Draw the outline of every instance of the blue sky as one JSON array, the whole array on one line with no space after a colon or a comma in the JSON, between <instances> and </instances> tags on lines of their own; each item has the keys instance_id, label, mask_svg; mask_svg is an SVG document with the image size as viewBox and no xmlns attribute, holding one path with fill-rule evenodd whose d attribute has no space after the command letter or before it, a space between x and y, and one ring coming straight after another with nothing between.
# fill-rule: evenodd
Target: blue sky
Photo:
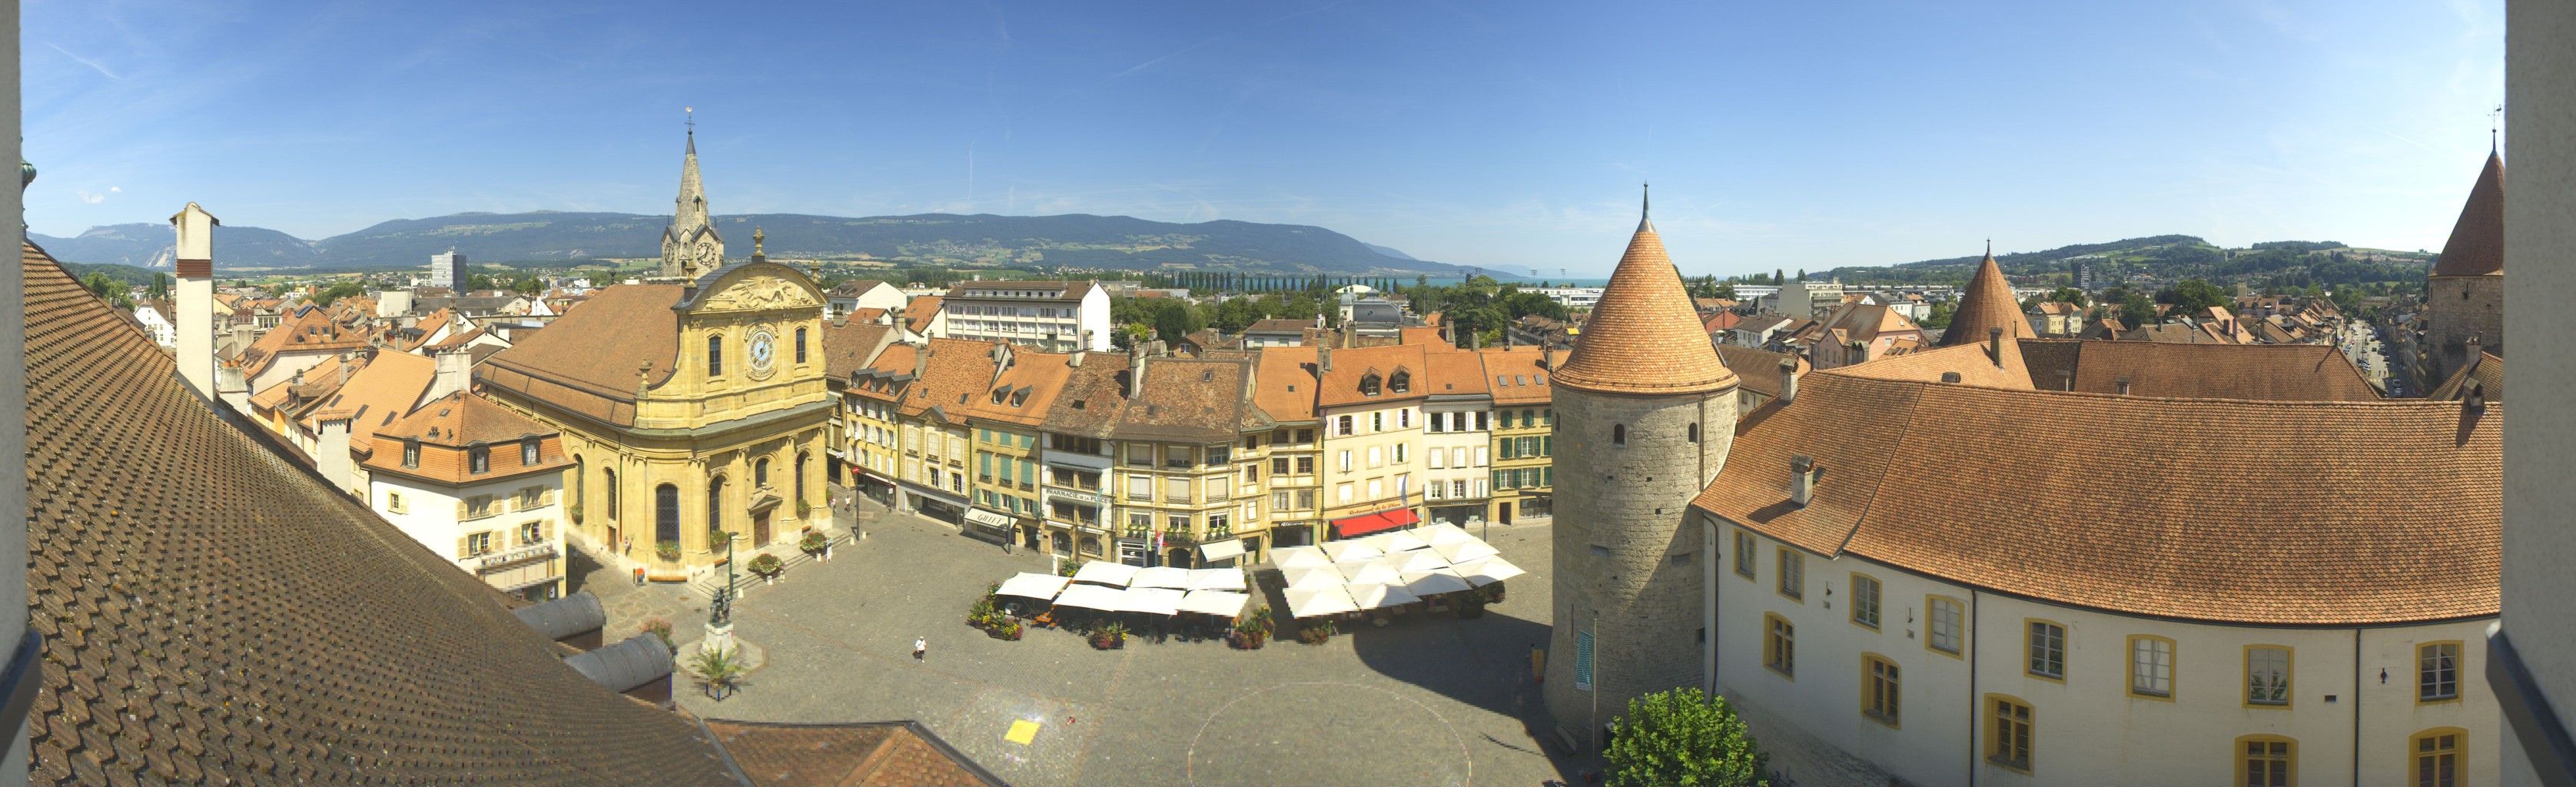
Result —
<instances>
[{"instance_id":1,"label":"blue sky","mask_svg":"<svg viewBox=\"0 0 2576 787\"><path fill-rule=\"evenodd\" d=\"M1795 3L1183 2L1090 9L1067 3L132 3L121 0L29 0L24 10L25 151L44 173L25 198L32 230L65 236L98 224L160 220L194 199L230 222L321 238L385 220L471 211L580 210L667 213L676 186L683 106L696 106L709 199L718 213L1092 212L1170 221L1229 219L1321 225L1428 259L1515 270L1606 272L1634 224L1638 182L1654 181L1655 218L1678 262L1692 274L1877 264L1975 252L1989 235L2007 252L2159 233L2193 233L2227 245L2290 238L2437 250L2482 159L2503 83L2501 2Z\"/></svg>"}]
</instances>

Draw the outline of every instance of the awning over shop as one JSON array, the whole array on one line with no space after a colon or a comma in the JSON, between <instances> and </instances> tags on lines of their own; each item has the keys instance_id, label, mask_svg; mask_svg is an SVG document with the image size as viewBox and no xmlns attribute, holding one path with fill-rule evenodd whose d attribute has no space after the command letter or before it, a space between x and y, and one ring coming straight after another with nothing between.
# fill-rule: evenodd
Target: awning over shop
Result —
<instances>
[{"instance_id":1,"label":"awning over shop","mask_svg":"<svg viewBox=\"0 0 2576 787\"><path fill-rule=\"evenodd\" d=\"M1179 605L1180 611L1229 617L1240 616L1250 597L1247 593L1219 590L1196 590L1188 593Z\"/></svg>"},{"instance_id":2,"label":"awning over shop","mask_svg":"<svg viewBox=\"0 0 2576 787\"><path fill-rule=\"evenodd\" d=\"M1106 561L1091 561L1081 565L1072 580L1078 582L1124 587L1131 583L1139 569L1135 566Z\"/></svg>"},{"instance_id":3,"label":"awning over shop","mask_svg":"<svg viewBox=\"0 0 2576 787\"><path fill-rule=\"evenodd\" d=\"M1336 538L1349 538L1414 525L1420 521L1419 517L1411 508L1397 508L1385 511L1333 520L1331 525Z\"/></svg>"},{"instance_id":4,"label":"awning over shop","mask_svg":"<svg viewBox=\"0 0 2576 787\"><path fill-rule=\"evenodd\" d=\"M1138 570L1128 583L1131 587L1152 588L1187 589L1190 585L1190 570L1174 567L1149 567Z\"/></svg>"},{"instance_id":5,"label":"awning over shop","mask_svg":"<svg viewBox=\"0 0 2576 787\"><path fill-rule=\"evenodd\" d=\"M1022 572L1005 581L997 592L1001 594L1041 600L1051 600L1070 582L1069 578L1051 574L1032 573Z\"/></svg>"},{"instance_id":6,"label":"awning over shop","mask_svg":"<svg viewBox=\"0 0 2576 787\"><path fill-rule=\"evenodd\" d=\"M1163 615L1177 614L1180 604L1186 596L1184 592L1176 589L1141 587L1133 587L1121 592L1119 604L1121 611Z\"/></svg>"},{"instance_id":7,"label":"awning over shop","mask_svg":"<svg viewBox=\"0 0 2576 787\"><path fill-rule=\"evenodd\" d=\"M1224 539L1201 545L1200 550L1203 559L1209 561L1226 560L1241 556L1245 551L1242 541L1238 539Z\"/></svg>"},{"instance_id":8,"label":"awning over shop","mask_svg":"<svg viewBox=\"0 0 2576 787\"><path fill-rule=\"evenodd\" d=\"M1087 609L1112 612L1121 611L1123 591L1097 585L1074 584L1066 586L1061 594L1053 600L1055 606Z\"/></svg>"},{"instance_id":9,"label":"awning over shop","mask_svg":"<svg viewBox=\"0 0 2576 787\"><path fill-rule=\"evenodd\" d=\"M993 528L1004 529L1012 528L1015 524L1013 518L1006 515L981 509L970 508L965 511L965 518L973 523Z\"/></svg>"},{"instance_id":10,"label":"awning over shop","mask_svg":"<svg viewBox=\"0 0 2576 787\"><path fill-rule=\"evenodd\" d=\"M1241 568L1218 568L1216 569L1189 569L1188 589L1194 592L1208 590L1241 591L1248 587Z\"/></svg>"}]
</instances>

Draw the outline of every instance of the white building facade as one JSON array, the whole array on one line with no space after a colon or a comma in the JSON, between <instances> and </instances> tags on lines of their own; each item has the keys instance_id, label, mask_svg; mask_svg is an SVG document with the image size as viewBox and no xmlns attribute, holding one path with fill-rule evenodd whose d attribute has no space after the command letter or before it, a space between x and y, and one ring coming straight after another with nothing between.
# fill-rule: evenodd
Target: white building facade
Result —
<instances>
[{"instance_id":1,"label":"white building facade","mask_svg":"<svg viewBox=\"0 0 2576 787\"><path fill-rule=\"evenodd\" d=\"M1085 349L1104 352L1111 348L1110 304L1106 290L1092 283L1065 281L971 281L956 283L941 301L939 322L928 335L1026 345L1053 352L1068 352L1086 343Z\"/></svg>"}]
</instances>

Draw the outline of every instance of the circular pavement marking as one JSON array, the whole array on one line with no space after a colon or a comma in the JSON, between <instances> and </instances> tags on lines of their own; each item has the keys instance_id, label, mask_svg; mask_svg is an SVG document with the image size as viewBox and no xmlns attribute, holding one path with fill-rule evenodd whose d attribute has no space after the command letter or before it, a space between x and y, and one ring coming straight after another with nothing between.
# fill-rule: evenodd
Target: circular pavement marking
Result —
<instances>
[{"instance_id":1,"label":"circular pavement marking","mask_svg":"<svg viewBox=\"0 0 2576 787\"><path fill-rule=\"evenodd\" d=\"M1466 785L1472 780L1473 764L1463 738L1444 716L1421 702L1383 688L1342 682L1312 681L1281 684L1238 696L1213 711L1193 737L1186 755L1186 776L1190 785L1336 785L1359 784ZM1444 761L1452 750L1456 759Z\"/></svg>"}]
</instances>

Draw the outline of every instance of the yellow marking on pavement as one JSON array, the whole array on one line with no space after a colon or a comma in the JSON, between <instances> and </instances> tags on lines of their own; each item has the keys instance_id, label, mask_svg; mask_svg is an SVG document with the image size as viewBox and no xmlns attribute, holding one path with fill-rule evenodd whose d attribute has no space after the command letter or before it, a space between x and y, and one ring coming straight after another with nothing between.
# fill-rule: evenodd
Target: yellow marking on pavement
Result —
<instances>
[{"instance_id":1,"label":"yellow marking on pavement","mask_svg":"<svg viewBox=\"0 0 2576 787\"><path fill-rule=\"evenodd\" d=\"M1006 741L1022 745L1029 745L1033 740L1041 725L1036 721L1026 720L1018 720L1013 722L1005 736Z\"/></svg>"}]
</instances>

